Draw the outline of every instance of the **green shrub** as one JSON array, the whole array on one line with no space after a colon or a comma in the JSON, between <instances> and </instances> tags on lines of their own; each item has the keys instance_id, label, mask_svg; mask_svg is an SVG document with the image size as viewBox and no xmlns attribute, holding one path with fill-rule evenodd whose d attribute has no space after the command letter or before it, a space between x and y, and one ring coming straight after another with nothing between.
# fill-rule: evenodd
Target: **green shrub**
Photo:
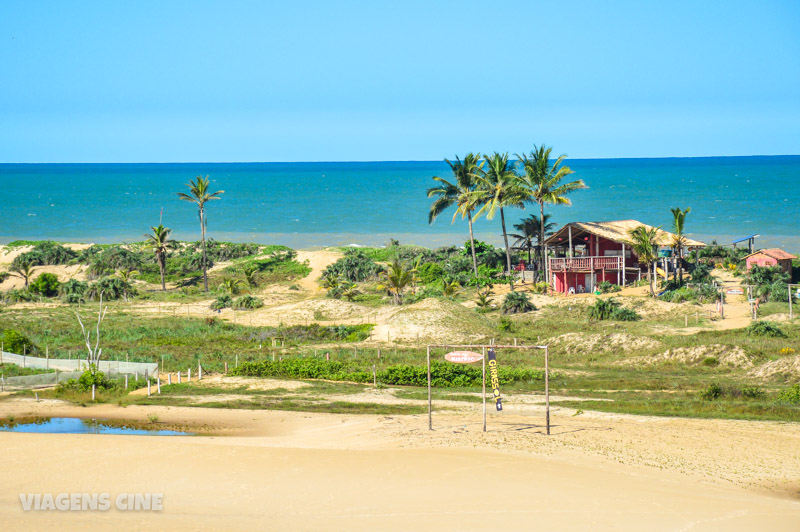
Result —
<instances>
[{"instance_id":1,"label":"green shrub","mask_svg":"<svg viewBox=\"0 0 800 532\"><path fill-rule=\"evenodd\" d=\"M780 392L776 402L789 404L794 405L800 405L800 382Z\"/></svg>"},{"instance_id":2,"label":"green shrub","mask_svg":"<svg viewBox=\"0 0 800 532\"><path fill-rule=\"evenodd\" d=\"M231 307L233 302L231 296L227 294L220 295L211 303L210 308L213 310L220 310L229 307Z\"/></svg>"},{"instance_id":3,"label":"green shrub","mask_svg":"<svg viewBox=\"0 0 800 532\"><path fill-rule=\"evenodd\" d=\"M89 284L84 294L87 299L94 301L99 300L101 292L104 301L116 300L125 297L135 296L138 292L130 284L117 277L104 277L98 281Z\"/></svg>"},{"instance_id":4,"label":"green shrub","mask_svg":"<svg viewBox=\"0 0 800 532\"><path fill-rule=\"evenodd\" d=\"M239 310L250 310L262 307L263 305L263 301L256 297L249 295L244 295L235 299L232 304L232 308Z\"/></svg>"},{"instance_id":5,"label":"green shrub","mask_svg":"<svg viewBox=\"0 0 800 532\"><path fill-rule=\"evenodd\" d=\"M593 305L588 308L589 318L598 321L610 319L613 312L621 307L620 302L613 298L604 299L599 298L595 300Z\"/></svg>"},{"instance_id":6,"label":"green shrub","mask_svg":"<svg viewBox=\"0 0 800 532\"><path fill-rule=\"evenodd\" d=\"M367 280L376 278L382 268L377 264L362 251L355 249L348 249L344 254L344 256L326 268L323 272L323 276L331 275L331 276L345 279L352 282L362 282Z\"/></svg>"},{"instance_id":7,"label":"green shrub","mask_svg":"<svg viewBox=\"0 0 800 532\"><path fill-rule=\"evenodd\" d=\"M619 286L608 281L602 281L597 285L596 289L604 294L609 293L618 292L622 289Z\"/></svg>"},{"instance_id":8,"label":"green shrub","mask_svg":"<svg viewBox=\"0 0 800 532\"><path fill-rule=\"evenodd\" d=\"M691 274L692 282L696 284L710 284L713 280L711 274L711 269L708 265L700 263L702 264L697 264Z\"/></svg>"},{"instance_id":9,"label":"green shrub","mask_svg":"<svg viewBox=\"0 0 800 532\"><path fill-rule=\"evenodd\" d=\"M52 273L42 273L30 284L29 289L32 292L47 297L52 297L58 295L59 291L60 283L57 276Z\"/></svg>"},{"instance_id":10,"label":"green shrub","mask_svg":"<svg viewBox=\"0 0 800 532\"><path fill-rule=\"evenodd\" d=\"M759 399L764 398L766 394L764 390L757 386L746 386L741 389L741 395L747 398L755 399Z\"/></svg>"},{"instance_id":11,"label":"green shrub","mask_svg":"<svg viewBox=\"0 0 800 532\"><path fill-rule=\"evenodd\" d=\"M713 356L710 356L705 358L704 357L703 364L705 366L713 367L716 366L720 363L719 362L717 358Z\"/></svg>"},{"instance_id":12,"label":"green shrub","mask_svg":"<svg viewBox=\"0 0 800 532\"><path fill-rule=\"evenodd\" d=\"M2 344L5 351L17 354L31 353L38 352L37 346L27 337L15 330L11 329L5 329L2 333Z\"/></svg>"},{"instance_id":13,"label":"green shrub","mask_svg":"<svg viewBox=\"0 0 800 532\"><path fill-rule=\"evenodd\" d=\"M2 283L10 277L11 273L7 271L3 271L1 272L0 273L0 283Z\"/></svg>"},{"instance_id":14,"label":"green shrub","mask_svg":"<svg viewBox=\"0 0 800 532\"><path fill-rule=\"evenodd\" d=\"M784 338L788 336L785 333L773 323L768 321L754 321L745 330L749 336L765 337Z\"/></svg>"},{"instance_id":15,"label":"green shrub","mask_svg":"<svg viewBox=\"0 0 800 532\"><path fill-rule=\"evenodd\" d=\"M338 361L329 361L313 358L291 358L281 361L246 362L231 371L232 375L263 377L278 377L308 379L320 379L356 382L370 382L372 378L371 373ZM454 387L481 386L482 373L480 367L471 366L440 361L431 361L431 380L433 387ZM377 372L377 380L386 385L415 386L427 386L427 367L423 365L396 365ZM509 368L501 366L497 372L501 383L541 381L545 378L542 370L526 368Z\"/></svg>"},{"instance_id":16,"label":"green shrub","mask_svg":"<svg viewBox=\"0 0 800 532\"><path fill-rule=\"evenodd\" d=\"M541 281L536 283L535 283L531 289L533 293L538 294L547 294L549 287L548 283L545 281Z\"/></svg>"},{"instance_id":17,"label":"green shrub","mask_svg":"<svg viewBox=\"0 0 800 532\"><path fill-rule=\"evenodd\" d=\"M610 319L616 321L637 321L641 319L638 313L631 309L620 306L616 308L611 312Z\"/></svg>"},{"instance_id":18,"label":"green shrub","mask_svg":"<svg viewBox=\"0 0 800 532\"><path fill-rule=\"evenodd\" d=\"M77 256L76 252L56 242L48 241L36 243L33 249L17 256L12 262L12 267L18 265L29 264L34 266L49 265L58 265L67 264Z\"/></svg>"},{"instance_id":19,"label":"green shrub","mask_svg":"<svg viewBox=\"0 0 800 532\"><path fill-rule=\"evenodd\" d=\"M523 292L514 291L508 293L504 299L501 307L503 314L508 314L523 313L536 310L535 305L530 300L527 294Z\"/></svg>"},{"instance_id":20,"label":"green shrub","mask_svg":"<svg viewBox=\"0 0 800 532\"><path fill-rule=\"evenodd\" d=\"M505 317L501 317L497 327L499 331L507 332L511 332L513 329L513 322L509 318Z\"/></svg>"},{"instance_id":21,"label":"green shrub","mask_svg":"<svg viewBox=\"0 0 800 532\"><path fill-rule=\"evenodd\" d=\"M724 390L719 384L715 383L711 383L708 387L700 392L701 399L708 400L715 400L721 398L724 394Z\"/></svg>"},{"instance_id":22,"label":"green shrub","mask_svg":"<svg viewBox=\"0 0 800 532\"><path fill-rule=\"evenodd\" d=\"M421 282L425 284L429 284L437 281L443 277L445 273L444 269L439 263L432 262L421 264L418 270L417 274Z\"/></svg>"}]
</instances>

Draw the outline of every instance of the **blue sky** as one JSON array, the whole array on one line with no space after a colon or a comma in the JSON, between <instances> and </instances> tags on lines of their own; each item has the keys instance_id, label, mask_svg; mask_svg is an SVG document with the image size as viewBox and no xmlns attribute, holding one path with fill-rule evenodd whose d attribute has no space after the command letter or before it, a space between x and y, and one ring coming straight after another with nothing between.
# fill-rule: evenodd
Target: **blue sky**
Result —
<instances>
[{"instance_id":1,"label":"blue sky","mask_svg":"<svg viewBox=\"0 0 800 532\"><path fill-rule=\"evenodd\" d=\"M800 154L800 1L734 2L504 2L379 2L105 1L37 2L4 0L0 22L0 162L282 161L437 160L468 151L523 151L542 141L575 158L782 154Z\"/></svg>"}]
</instances>

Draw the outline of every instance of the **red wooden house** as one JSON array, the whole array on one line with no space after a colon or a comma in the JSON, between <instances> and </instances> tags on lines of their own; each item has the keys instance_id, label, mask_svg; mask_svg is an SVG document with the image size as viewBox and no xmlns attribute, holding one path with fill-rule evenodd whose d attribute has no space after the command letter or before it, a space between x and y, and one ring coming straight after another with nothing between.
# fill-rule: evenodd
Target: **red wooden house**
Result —
<instances>
[{"instance_id":1,"label":"red wooden house","mask_svg":"<svg viewBox=\"0 0 800 532\"><path fill-rule=\"evenodd\" d=\"M648 274L629 245L631 230L638 226L652 227L634 220L604 222L573 222L562 227L546 240L546 245L550 251L548 258L548 269L549 283L555 291L563 293L580 293L593 291L598 284L604 281L623 286ZM671 250L675 236L667 231L659 230L659 246ZM686 248L693 249L706 246L701 242L686 238Z\"/></svg>"},{"instance_id":2,"label":"red wooden house","mask_svg":"<svg viewBox=\"0 0 800 532\"><path fill-rule=\"evenodd\" d=\"M792 274L792 259L796 259L797 257L782 250L777 248L769 248L760 250L745 257L747 271L751 269L753 265L765 267L770 267L779 266L783 272Z\"/></svg>"}]
</instances>

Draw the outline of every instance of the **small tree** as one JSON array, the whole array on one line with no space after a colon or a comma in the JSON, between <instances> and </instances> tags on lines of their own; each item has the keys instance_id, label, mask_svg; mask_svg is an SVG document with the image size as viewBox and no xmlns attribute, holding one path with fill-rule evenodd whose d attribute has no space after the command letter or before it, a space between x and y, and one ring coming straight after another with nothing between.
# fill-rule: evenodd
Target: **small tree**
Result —
<instances>
[{"instance_id":1,"label":"small tree","mask_svg":"<svg viewBox=\"0 0 800 532\"><path fill-rule=\"evenodd\" d=\"M654 281L652 274L652 265L657 259L657 255L658 245L657 241L659 228L651 228L641 225L629 231L630 239L629 244L638 258L639 262L645 265L647 269L647 274L651 296L655 298Z\"/></svg>"},{"instance_id":2,"label":"small tree","mask_svg":"<svg viewBox=\"0 0 800 532\"><path fill-rule=\"evenodd\" d=\"M399 261L395 260L387 271L383 272L381 282L378 286L379 289L385 289L392 295L394 304L401 305L404 291L415 282L416 274L415 270L411 269L406 269Z\"/></svg>"},{"instance_id":3,"label":"small tree","mask_svg":"<svg viewBox=\"0 0 800 532\"><path fill-rule=\"evenodd\" d=\"M95 328L94 346L92 343L92 330L85 327L78 310L75 313L81 328L83 337L87 350L87 362L92 373L96 373L103 350L99 348L100 334L100 328L108 307L103 307L103 292L100 292L99 299L100 304L98 311L98 316Z\"/></svg>"},{"instance_id":4,"label":"small tree","mask_svg":"<svg viewBox=\"0 0 800 532\"><path fill-rule=\"evenodd\" d=\"M34 273L34 268L31 262L24 262L16 264L12 264L10 271L12 274L24 280L24 287L27 289L29 286L29 282L32 277Z\"/></svg>"}]
</instances>

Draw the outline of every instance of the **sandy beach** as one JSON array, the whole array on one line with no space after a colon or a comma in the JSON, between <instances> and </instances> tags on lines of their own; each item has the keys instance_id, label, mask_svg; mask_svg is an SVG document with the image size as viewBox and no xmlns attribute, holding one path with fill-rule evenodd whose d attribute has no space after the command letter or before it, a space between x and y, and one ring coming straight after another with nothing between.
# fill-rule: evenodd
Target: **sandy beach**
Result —
<instances>
[{"instance_id":1,"label":"sandy beach","mask_svg":"<svg viewBox=\"0 0 800 532\"><path fill-rule=\"evenodd\" d=\"M597 414L572 417L556 410L552 436L544 436L540 411L512 412L490 417L488 433L482 434L476 414L436 413L434 432L428 432L426 416L344 415L165 407L69 406L61 402L5 401L5 414L85 417L140 420L155 411L165 427L178 423L215 435L182 437L119 436L0 433L0 442L11 465L1 477L0 519L13 529L62 530L90 526L94 529L219 530L289 529L294 530L473 530L499 527L512 530L797 530L800 523L798 433L791 424L693 420ZM23 512L18 494L75 492L111 493L164 493L164 510L159 512Z\"/></svg>"}]
</instances>

